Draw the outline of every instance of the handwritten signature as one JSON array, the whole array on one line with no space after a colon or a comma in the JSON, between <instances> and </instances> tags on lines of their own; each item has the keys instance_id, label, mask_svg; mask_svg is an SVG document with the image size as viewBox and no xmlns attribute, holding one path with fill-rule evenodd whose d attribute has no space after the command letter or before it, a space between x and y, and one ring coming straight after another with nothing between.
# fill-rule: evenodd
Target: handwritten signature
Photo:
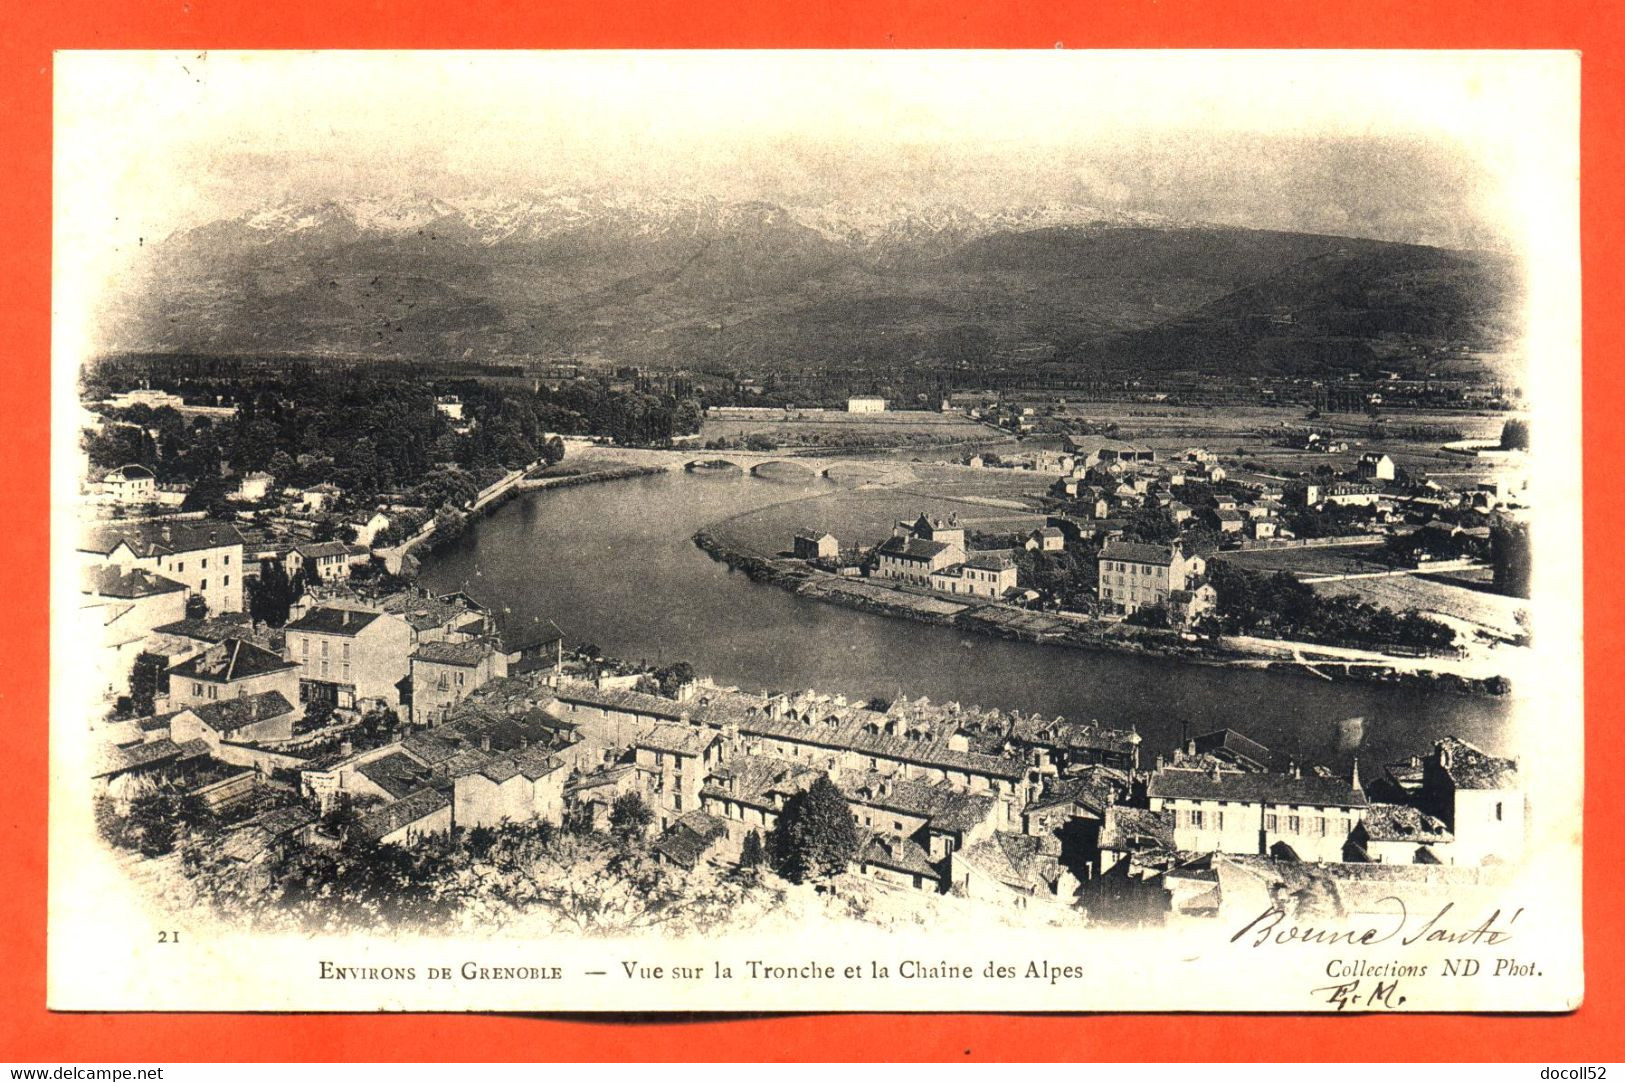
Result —
<instances>
[{"instance_id":1,"label":"handwritten signature","mask_svg":"<svg viewBox=\"0 0 1625 1082\"><path fill-rule=\"evenodd\" d=\"M1360 991L1362 982L1356 980L1313 989L1311 994L1326 994L1328 1002L1334 1004L1337 1010L1368 1008L1396 1009L1406 1003L1406 997L1398 992L1399 981L1377 981L1374 988L1362 997Z\"/></svg>"},{"instance_id":2,"label":"handwritten signature","mask_svg":"<svg viewBox=\"0 0 1625 1082\"><path fill-rule=\"evenodd\" d=\"M1272 905L1239 929L1230 939L1231 943L1243 942L1251 948L1294 944L1332 946L1374 946L1395 940L1406 947L1419 942L1459 945L1500 945L1514 937L1510 927L1524 911L1522 907L1503 920L1500 908L1476 924L1458 923L1451 915L1455 902L1448 903L1412 930L1412 919L1403 901L1390 895L1379 902L1375 911L1361 915L1362 924L1352 927L1293 923L1284 907Z\"/></svg>"}]
</instances>

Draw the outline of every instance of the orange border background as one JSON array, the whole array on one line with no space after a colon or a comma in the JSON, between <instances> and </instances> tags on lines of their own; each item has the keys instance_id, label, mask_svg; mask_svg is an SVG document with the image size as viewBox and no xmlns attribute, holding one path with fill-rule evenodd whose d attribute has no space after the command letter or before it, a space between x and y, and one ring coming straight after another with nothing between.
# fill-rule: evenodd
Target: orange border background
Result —
<instances>
[{"instance_id":1,"label":"orange border background","mask_svg":"<svg viewBox=\"0 0 1625 1082\"><path fill-rule=\"evenodd\" d=\"M504 1016L94 1015L45 1012L47 640L51 51L60 48L414 48L617 47L1017 48L1084 47L1558 48L1583 50L1584 418L1587 566L1615 564L1624 514L1615 500L1617 463L1625 459L1622 287L1619 253L1622 175L1621 11L1604 0L1493 5L1482 0L1288 0L1281 2L1118 0L1103 3L834 0L752 10L735 0L658 3L600 0L570 10L512 0L451 4L420 0L69 0L52 4L14 0L0 12L0 133L6 191L0 199L0 373L0 487L9 521L0 534L0 596L8 601L0 639L0 1060L64 1063L269 1060L794 1059L1127 1059L1530 1060L1571 1063L1625 1058L1625 1008L1620 861L1622 831L1609 817L1625 739L1605 667L1625 643L1622 593L1589 576L1586 592L1588 730L1585 893L1587 1000L1579 1012L1559 1017L1003 1016L821 1016L609 1022Z\"/></svg>"}]
</instances>

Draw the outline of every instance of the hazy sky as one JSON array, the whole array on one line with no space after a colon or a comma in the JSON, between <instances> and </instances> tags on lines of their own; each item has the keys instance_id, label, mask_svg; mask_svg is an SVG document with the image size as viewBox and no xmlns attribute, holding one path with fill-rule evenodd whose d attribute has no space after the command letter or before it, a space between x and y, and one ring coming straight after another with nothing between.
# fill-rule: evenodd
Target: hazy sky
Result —
<instances>
[{"instance_id":1,"label":"hazy sky","mask_svg":"<svg viewBox=\"0 0 1625 1082\"><path fill-rule=\"evenodd\" d=\"M408 195L522 195L551 188L597 187L803 204L938 200L975 206L1066 201L1228 223L1332 232L1456 246L1516 246L1533 160L1548 174L1572 159L1577 64L1560 54L1318 53L1089 53L1057 52L654 53L64 53L57 60L58 227L102 254L271 201Z\"/></svg>"}]
</instances>

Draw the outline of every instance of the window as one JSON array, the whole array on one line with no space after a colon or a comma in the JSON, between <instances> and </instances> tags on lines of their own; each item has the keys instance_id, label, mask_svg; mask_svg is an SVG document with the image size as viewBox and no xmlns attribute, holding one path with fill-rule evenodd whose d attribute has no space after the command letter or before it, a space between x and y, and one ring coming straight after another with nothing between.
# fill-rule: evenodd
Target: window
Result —
<instances>
[{"instance_id":1,"label":"window","mask_svg":"<svg viewBox=\"0 0 1625 1082\"><path fill-rule=\"evenodd\" d=\"M1322 837L1328 836L1329 831L1329 826L1328 817L1322 816L1319 819L1319 832Z\"/></svg>"},{"instance_id":2,"label":"window","mask_svg":"<svg viewBox=\"0 0 1625 1082\"><path fill-rule=\"evenodd\" d=\"M308 657L310 641L307 637L301 637L300 641L302 654Z\"/></svg>"},{"instance_id":3,"label":"window","mask_svg":"<svg viewBox=\"0 0 1625 1082\"><path fill-rule=\"evenodd\" d=\"M1265 817L1265 828L1267 832L1276 832L1278 828L1278 816L1274 814L1267 814Z\"/></svg>"},{"instance_id":4,"label":"window","mask_svg":"<svg viewBox=\"0 0 1625 1082\"><path fill-rule=\"evenodd\" d=\"M903 824L899 821L894 821L894 828L897 832L901 832L903 829Z\"/></svg>"},{"instance_id":5,"label":"window","mask_svg":"<svg viewBox=\"0 0 1625 1082\"><path fill-rule=\"evenodd\" d=\"M176 562L175 567L177 572L184 572L184 562Z\"/></svg>"},{"instance_id":6,"label":"window","mask_svg":"<svg viewBox=\"0 0 1625 1082\"><path fill-rule=\"evenodd\" d=\"M1222 831L1225 829L1225 815L1222 810L1215 813L1215 829Z\"/></svg>"},{"instance_id":7,"label":"window","mask_svg":"<svg viewBox=\"0 0 1625 1082\"><path fill-rule=\"evenodd\" d=\"M226 554L223 558L224 565L229 566L231 562L231 558L230 554Z\"/></svg>"},{"instance_id":8,"label":"window","mask_svg":"<svg viewBox=\"0 0 1625 1082\"><path fill-rule=\"evenodd\" d=\"M201 580L199 589L202 591L206 591L208 588L208 581L206 578Z\"/></svg>"},{"instance_id":9,"label":"window","mask_svg":"<svg viewBox=\"0 0 1625 1082\"><path fill-rule=\"evenodd\" d=\"M1295 834L1300 833L1301 829L1301 817L1297 815L1288 815L1287 832Z\"/></svg>"},{"instance_id":10,"label":"window","mask_svg":"<svg viewBox=\"0 0 1625 1082\"><path fill-rule=\"evenodd\" d=\"M223 581L223 586L230 587L230 575L225 575Z\"/></svg>"},{"instance_id":11,"label":"window","mask_svg":"<svg viewBox=\"0 0 1625 1082\"><path fill-rule=\"evenodd\" d=\"M207 558L201 558L201 569L206 570L208 565L208 561Z\"/></svg>"},{"instance_id":12,"label":"window","mask_svg":"<svg viewBox=\"0 0 1625 1082\"><path fill-rule=\"evenodd\" d=\"M1189 817L1189 825L1194 829L1202 829L1205 824L1205 816L1203 810L1193 810L1188 813Z\"/></svg>"},{"instance_id":13,"label":"window","mask_svg":"<svg viewBox=\"0 0 1625 1082\"><path fill-rule=\"evenodd\" d=\"M1496 802L1494 810L1495 818L1498 822L1503 820L1503 806L1502 802Z\"/></svg>"},{"instance_id":14,"label":"window","mask_svg":"<svg viewBox=\"0 0 1625 1082\"><path fill-rule=\"evenodd\" d=\"M193 694L200 697L203 693L202 685L198 682L194 682L194 689Z\"/></svg>"},{"instance_id":15,"label":"window","mask_svg":"<svg viewBox=\"0 0 1625 1082\"><path fill-rule=\"evenodd\" d=\"M325 659L329 654L329 641L324 638L321 642L321 654Z\"/></svg>"},{"instance_id":16,"label":"window","mask_svg":"<svg viewBox=\"0 0 1625 1082\"><path fill-rule=\"evenodd\" d=\"M329 662L324 658L321 662L321 673L324 678L329 675Z\"/></svg>"},{"instance_id":17,"label":"window","mask_svg":"<svg viewBox=\"0 0 1625 1082\"><path fill-rule=\"evenodd\" d=\"M351 651L351 644L347 641L342 644L342 655L347 661L350 657Z\"/></svg>"}]
</instances>

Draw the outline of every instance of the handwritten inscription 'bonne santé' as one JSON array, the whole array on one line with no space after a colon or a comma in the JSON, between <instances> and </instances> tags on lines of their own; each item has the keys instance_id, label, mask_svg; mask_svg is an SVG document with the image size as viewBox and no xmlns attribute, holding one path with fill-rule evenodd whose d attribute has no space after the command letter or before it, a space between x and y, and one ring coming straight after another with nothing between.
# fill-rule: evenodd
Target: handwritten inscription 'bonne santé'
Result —
<instances>
[{"instance_id":1,"label":"handwritten inscription 'bonne sant\u00e9'","mask_svg":"<svg viewBox=\"0 0 1625 1082\"><path fill-rule=\"evenodd\" d=\"M1510 928L1524 910L1520 908L1503 921L1501 909L1497 909L1476 925L1459 925L1446 920L1455 905L1449 902L1424 921L1415 925L1403 901L1390 895L1382 900L1377 911L1364 917L1366 923L1352 927L1292 923L1281 906L1270 906L1237 931L1229 941L1233 943L1242 942L1252 948L1298 944L1312 946L1372 946L1392 942L1408 947L1420 942L1456 945L1500 945L1513 937Z\"/></svg>"}]
</instances>

